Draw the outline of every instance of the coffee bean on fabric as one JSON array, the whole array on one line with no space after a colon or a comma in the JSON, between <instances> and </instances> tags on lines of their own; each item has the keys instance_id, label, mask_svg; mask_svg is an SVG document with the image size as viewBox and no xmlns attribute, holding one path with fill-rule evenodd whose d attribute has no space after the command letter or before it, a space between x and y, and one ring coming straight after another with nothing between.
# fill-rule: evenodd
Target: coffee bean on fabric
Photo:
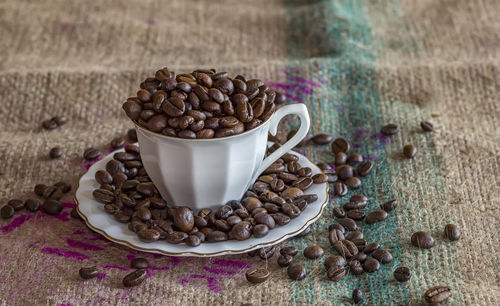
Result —
<instances>
[{"instance_id":1,"label":"coffee bean on fabric","mask_svg":"<svg viewBox=\"0 0 500 306\"><path fill-rule=\"evenodd\" d=\"M368 255L364 253L361 252L357 254L353 256L352 256L350 260L357 260L361 263L362 263L367 259Z\"/></svg>"},{"instance_id":2,"label":"coffee bean on fabric","mask_svg":"<svg viewBox=\"0 0 500 306\"><path fill-rule=\"evenodd\" d=\"M332 245L332 246L340 256L343 256L347 258L350 258L358 253L358 250L356 246L353 242L347 240L343 240L341 241L335 241Z\"/></svg>"},{"instance_id":3,"label":"coffee bean on fabric","mask_svg":"<svg viewBox=\"0 0 500 306\"><path fill-rule=\"evenodd\" d=\"M352 297L354 304L358 304L363 302L364 298L363 293L360 289L354 289L352 293Z\"/></svg>"},{"instance_id":4,"label":"coffee bean on fabric","mask_svg":"<svg viewBox=\"0 0 500 306\"><path fill-rule=\"evenodd\" d=\"M371 253L371 254L373 258L377 259L380 263L385 264L390 262L394 259L393 258L392 254L388 251L384 249L379 248L375 250Z\"/></svg>"},{"instance_id":5,"label":"coffee bean on fabric","mask_svg":"<svg viewBox=\"0 0 500 306\"><path fill-rule=\"evenodd\" d=\"M434 131L433 130L434 128L432 123L431 123L427 121L422 121L420 124L421 127L423 131L428 132Z\"/></svg>"},{"instance_id":6,"label":"coffee bean on fabric","mask_svg":"<svg viewBox=\"0 0 500 306\"><path fill-rule=\"evenodd\" d=\"M386 211L384 210L377 210L370 212L366 218L365 221L367 224L372 224L378 222L384 221L387 217L388 215Z\"/></svg>"},{"instance_id":7,"label":"coffee bean on fabric","mask_svg":"<svg viewBox=\"0 0 500 306\"><path fill-rule=\"evenodd\" d=\"M393 274L395 279L400 282L405 282L411 279L411 272L409 268L407 267L402 266L397 268L396 269Z\"/></svg>"},{"instance_id":8,"label":"coffee bean on fabric","mask_svg":"<svg viewBox=\"0 0 500 306\"><path fill-rule=\"evenodd\" d=\"M343 205L343 209L346 211L352 210L355 209L363 209L367 206L368 202L366 201L354 201L356 202L351 201Z\"/></svg>"},{"instance_id":9,"label":"coffee bean on fabric","mask_svg":"<svg viewBox=\"0 0 500 306\"><path fill-rule=\"evenodd\" d=\"M329 232L329 241L332 246L335 242L345 240L343 232L341 230L334 228Z\"/></svg>"},{"instance_id":10,"label":"coffee bean on fabric","mask_svg":"<svg viewBox=\"0 0 500 306\"><path fill-rule=\"evenodd\" d=\"M356 223L353 219L349 218L346 218L338 220L338 223L342 226L348 231L354 231L358 229L358 227Z\"/></svg>"},{"instance_id":11,"label":"coffee bean on fabric","mask_svg":"<svg viewBox=\"0 0 500 306\"><path fill-rule=\"evenodd\" d=\"M277 249L277 246L271 246L269 247L264 247L260 249L259 250L258 254L260 258L265 260L270 258L273 257Z\"/></svg>"},{"instance_id":12,"label":"coffee bean on fabric","mask_svg":"<svg viewBox=\"0 0 500 306\"><path fill-rule=\"evenodd\" d=\"M1 215L3 219L9 219L14 215L15 211L13 207L9 205L6 205L2 207L0 211L0 215Z\"/></svg>"},{"instance_id":13,"label":"coffee bean on fabric","mask_svg":"<svg viewBox=\"0 0 500 306\"><path fill-rule=\"evenodd\" d=\"M324 253L324 251L321 247L317 245L307 247L304 251L304 256L307 258L312 259L316 259L322 257Z\"/></svg>"},{"instance_id":14,"label":"coffee bean on fabric","mask_svg":"<svg viewBox=\"0 0 500 306\"><path fill-rule=\"evenodd\" d=\"M57 215L61 213L63 209L62 205L60 201L51 199L48 199L44 201L42 207L44 212L51 215Z\"/></svg>"},{"instance_id":15,"label":"coffee bean on fabric","mask_svg":"<svg viewBox=\"0 0 500 306\"><path fill-rule=\"evenodd\" d=\"M282 246L280 249L280 254L283 255L287 255L294 256L298 254L298 248L296 246L290 245L286 245L288 246Z\"/></svg>"},{"instance_id":16,"label":"coffee bean on fabric","mask_svg":"<svg viewBox=\"0 0 500 306\"><path fill-rule=\"evenodd\" d=\"M380 264L378 260L374 258L368 258L363 264L363 270L369 273L373 273L379 270L380 268Z\"/></svg>"},{"instance_id":17,"label":"coffee bean on fabric","mask_svg":"<svg viewBox=\"0 0 500 306\"><path fill-rule=\"evenodd\" d=\"M345 183L339 182L338 181L333 184L334 193L339 196L345 196L348 192L348 188Z\"/></svg>"},{"instance_id":18,"label":"coffee bean on fabric","mask_svg":"<svg viewBox=\"0 0 500 306\"><path fill-rule=\"evenodd\" d=\"M411 237L411 244L417 247L425 249L429 249L433 247L435 242L433 237L429 234L425 232L421 231L419 231L414 233Z\"/></svg>"},{"instance_id":19,"label":"coffee bean on fabric","mask_svg":"<svg viewBox=\"0 0 500 306\"><path fill-rule=\"evenodd\" d=\"M346 212L344 211L345 210L339 207L335 207L332 212L335 217L338 218L344 218L346 216Z\"/></svg>"},{"instance_id":20,"label":"coffee bean on fabric","mask_svg":"<svg viewBox=\"0 0 500 306\"><path fill-rule=\"evenodd\" d=\"M101 152L95 148L87 148L84 152L83 157L87 160L93 160L101 156Z\"/></svg>"},{"instance_id":21,"label":"coffee bean on fabric","mask_svg":"<svg viewBox=\"0 0 500 306\"><path fill-rule=\"evenodd\" d=\"M352 155L351 153L347 159L347 163L350 164L357 164L364 161L363 156L358 153L352 153Z\"/></svg>"},{"instance_id":22,"label":"coffee bean on fabric","mask_svg":"<svg viewBox=\"0 0 500 306\"><path fill-rule=\"evenodd\" d=\"M36 185L35 185L34 189L34 193L39 196L42 197L44 192L47 187L45 184L38 184Z\"/></svg>"},{"instance_id":23,"label":"coffee bean on fabric","mask_svg":"<svg viewBox=\"0 0 500 306\"><path fill-rule=\"evenodd\" d=\"M351 259L348 264L350 273L354 274L355 275L360 275L364 273L364 270L362 264L359 260L355 259Z\"/></svg>"},{"instance_id":24,"label":"coffee bean on fabric","mask_svg":"<svg viewBox=\"0 0 500 306\"><path fill-rule=\"evenodd\" d=\"M295 280L302 280L306 277L307 273L307 271L305 267L302 263L292 263L288 266L287 271L287 273L290 279Z\"/></svg>"},{"instance_id":25,"label":"coffee bean on fabric","mask_svg":"<svg viewBox=\"0 0 500 306\"><path fill-rule=\"evenodd\" d=\"M350 189L356 189L360 187L361 187L362 183L360 179L357 177L349 177L345 182L346 186Z\"/></svg>"},{"instance_id":26,"label":"coffee bean on fabric","mask_svg":"<svg viewBox=\"0 0 500 306\"><path fill-rule=\"evenodd\" d=\"M369 254L371 253L380 247L379 243L375 242L374 242L366 245L363 250L364 253Z\"/></svg>"},{"instance_id":27,"label":"coffee bean on fabric","mask_svg":"<svg viewBox=\"0 0 500 306\"><path fill-rule=\"evenodd\" d=\"M357 221L363 220L365 217L365 213L363 210L357 209L351 209L346 212L348 218L350 218Z\"/></svg>"},{"instance_id":28,"label":"coffee bean on fabric","mask_svg":"<svg viewBox=\"0 0 500 306\"><path fill-rule=\"evenodd\" d=\"M344 153L348 153L349 152L351 147L349 142L346 139L342 138L337 138L332 142L331 147L333 153L336 154L340 153L340 152Z\"/></svg>"},{"instance_id":29,"label":"coffee bean on fabric","mask_svg":"<svg viewBox=\"0 0 500 306\"><path fill-rule=\"evenodd\" d=\"M136 258L131 261L131 267L137 269L145 269L149 267L149 265L148 261L144 258Z\"/></svg>"},{"instance_id":30,"label":"coffee bean on fabric","mask_svg":"<svg viewBox=\"0 0 500 306\"><path fill-rule=\"evenodd\" d=\"M336 265L340 266L344 266L346 265L346 261L344 257L343 256L339 256L333 255L335 256L329 256L329 257L325 259L324 264L326 269L328 270L331 266Z\"/></svg>"},{"instance_id":31,"label":"coffee bean on fabric","mask_svg":"<svg viewBox=\"0 0 500 306\"><path fill-rule=\"evenodd\" d=\"M354 231L350 233L344 238L351 241L353 241L357 239L363 239L364 237L363 233L359 231Z\"/></svg>"},{"instance_id":32,"label":"coffee bean on fabric","mask_svg":"<svg viewBox=\"0 0 500 306\"><path fill-rule=\"evenodd\" d=\"M328 144L333 141L333 137L331 134L327 133L319 133L321 134L317 134L312 137L312 140L315 144L322 145Z\"/></svg>"},{"instance_id":33,"label":"coffee bean on fabric","mask_svg":"<svg viewBox=\"0 0 500 306\"><path fill-rule=\"evenodd\" d=\"M245 275L247 280L251 283L260 283L264 282L269 278L271 274L267 269L259 267L255 267L250 269L245 273Z\"/></svg>"},{"instance_id":34,"label":"coffee bean on fabric","mask_svg":"<svg viewBox=\"0 0 500 306\"><path fill-rule=\"evenodd\" d=\"M397 207L398 203L398 201L394 199L387 201L380 205L381 208L387 212L389 212L393 210Z\"/></svg>"},{"instance_id":35,"label":"coffee bean on fabric","mask_svg":"<svg viewBox=\"0 0 500 306\"><path fill-rule=\"evenodd\" d=\"M125 287L131 287L140 285L145 279L147 274L145 269L138 269L128 274L124 277L122 282Z\"/></svg>"},{"instance_id":36,"label":"coffee bean on fabric","mask_svg":"<svg viewBox=\"0 0 500 306\"><path fill-rule=\"evenodd\" d=\"M451 241L455 241L459 240L461 235L459 230L457 226L453 224L447 224L445 227L444 231L446 238L447 238Z\"/></svg>"},{"instance_id":37,"label":"coffee bean on fabric","mask_svg":"<svg viewBox=\"0 0 500 306\"><path fill-rule=\"evenodd\" d=\"M373 163L369 161L363 161L365 162L361 162L357 167L357 173L361 176L365 176L369 175L372 171L373 167Z\"/></svg>"},{"instance_id":38,"label":"coffee bean on fabric","mask_svg":"<svg viewBox=\"0 0 500 306\"><path fill-rule=\"evenodd\" d=\"M15 211L19 211L25 208L25 202L24 200L16 199L11 199L13 200L9 200L7 204L13 208L14 208Z\"/></svg>"},{"instance_id":39,"label":"coffee bean on fabric","mask_svg":"<svg viewBox=\"0 0 500 306\"><path fill-rule=\"evenodd\" d=\"M281 267L285 267L289 266L292 262L293 261L293 257L290 255L286 255L280 255L277 260L278 265Z\"/></svg>"},{"instance_id":40,"label":"coffee bean on fabric","mask_svg":"<svg viewBox=\"0 0 500 306\"><path fill-rule=\"evenodd\" d=\"M404 156L408 158L412 158L416 155L417 151L416 147L415 146L410 144L411 145L405 145L403 149L403 152Z\"/></svg>"},{"instance_id":41,"label":"coffee bean on fabric","mask_svg":"<svg viewBox=\"0 0 500 306\"><path fill-rule=\"evenodd\" d=\"M79 270L79 274L81 278L87 280L87 279L91 279L97 277L98 273L98 269L94 266L90 267L83 267Z\"/></svg>"},{"instance_id":42,"label":"coffee bean on fabric","mask_svg":"<svg viewBox=\"0 0 500 306\"><path fill-rule=\"evenodd\" d=\"M381 128L381 133L387 136L391 136L397 133L399 129L398 125L394 124L387 124Z\"/></svg>"},{"instance_id":43,"label":"coffee bean on fabric","mask_svg":"<svg viewBox=\"0 0 500 306\"><path fill-rule=\"evenodd\" d=\"M39 211L40 205L41 204L40 200L36 199L27 199L25 202L25 206L27 210L31 212L35 212Z\"/></svg>"},{"instance_id":44,"label":"coffee bean on fabric","mask_svg":"<svg viewBox=\"0 0 500 306\"><path fill-rule=\"evenodd\" d=\"M59 147L54 147L50 150L49 155L51 159L56 159L60 158L63 154L63 152L61 148Z\"/></svg>"},{"instance_id":45,"label":"coffee bean on fabric","mask_svg":"<svg viewBox=\"0 0 500 306\"><path fill-rule=\"evenodd\" d=\"M424 294L424 298L426 303L434 305L438 305L443 302L444 302L452 295L451 290L449 287L445 286L434 286L426 291Z\"/></svg>"},{"instance_id":46,"label":"coffee bean on fabric","mask_svg":"<svg viewBox=\"0 0 500 306\"><path fill-rule=\"evenodd\" d=\"M51 199L60 200L63 195L62 190L56 186L52 185L54 186L49 186L45 189L43 194L43 198L47 199Z\"/></svg>"},{"instance_id":47,"label":"coffee bean on fabric","mask_svg":"<svg viewBox=\"0 0 500 306\"><path fill-rule=\"evenodd\" d=\"M344 278L346 275L346 271L344 266L343 265L339 265L334 264L330 265L327 271L327 277L332 281L337 282Z\"/></svg>"}]
</instances>

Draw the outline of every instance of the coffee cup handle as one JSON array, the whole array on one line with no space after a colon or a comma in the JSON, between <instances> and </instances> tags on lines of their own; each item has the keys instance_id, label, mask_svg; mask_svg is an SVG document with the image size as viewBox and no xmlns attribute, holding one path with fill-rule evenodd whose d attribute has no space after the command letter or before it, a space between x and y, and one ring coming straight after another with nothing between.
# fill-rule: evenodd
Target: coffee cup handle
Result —
<instances>
[{"instance_id":1,"label":"coffee cup handle","mask_svg":"<svg viewBox=\"0 0 500 306\"><path fill-rule=\"evenodd\" d=\"M265 158L260 166L255 173L250 183L253 184L259 175L284 154L296 146L308 133L310 126L310 120L308 111L306 105L301 103L284 106L276 110L270 119L269 133L274 136L276 135L278 126L282 118L288 115L294 114L299 116L300 120L300 127L296 134L275 151Z\"/></svg>"}]
</instances>

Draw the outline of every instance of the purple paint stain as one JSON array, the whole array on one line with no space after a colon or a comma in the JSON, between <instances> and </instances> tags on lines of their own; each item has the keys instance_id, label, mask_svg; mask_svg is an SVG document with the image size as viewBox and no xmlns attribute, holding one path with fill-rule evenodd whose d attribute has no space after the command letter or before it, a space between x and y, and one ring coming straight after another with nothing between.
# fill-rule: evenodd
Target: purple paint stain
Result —
<instances>
[{"instance_id":1,"label":"purple paint stain","mask_svg":"<svg viewBox=\"0 0 500 306\"><path fill-rule=\"evenodd\" d=\"M357 129L353 135L354 138L361 138L365 136L368 132L368 130L363 128L359 128L361 129Z\"/></svg>"},{"instance_id":2,"label":"purple paint stain","mask_svg":"<svg viewBox=\"0 0 500 306\"><path fill-rule=\"evenodd\" d=\"M291 76L293 77L289 77L288 79L296 83L301 84L305 84L309 85L313 87L319 87L320 85L320 84L314 81L309 80L305 79L306 78Z\"/></svg>"},{"instance_id":3,"label":"purple paint stain","mask_svg":"<svg viewBox=\"0 0 500 306\"><path fill-rule=\"evenodd\" d=\"M353 148L357 149L362 147L362 144L358 142L356 142L353 144Z\"/></svg>"},{"instance_id":4,"label":"purple paint stain","mask_svg":"<svg viewBox=\"0 0 500 306\"><path fill-rule=\"evenodd\" d=\"M88 170L94 163L102 159L102 157L100 156L92 160L88 161L84 163L84 167Z\"/></svg>"},{"instance_id":5,"label":"purple paint stain","mask_svg":"<svg viewBox=\"0 0 500 306\"><path fill-rule=\"evenodd\" d=\"M24 215L21 215L12 220L12 222L7 225L0 228L0 229L3 233L7 233L10 232L19 227L24 223L30 219L31 219L32 216L23 214Z\"/></svg>"},{"instance_id":6,"label":"purple paint stain","mask_svg":"<svg viewBox=\"0 0 500 306\"><path fill-rule=\"evenodd\" d=\"M127 260L131 261L135 259L137 257L135 255L129 254L126 256Z\"/></svg>"},{"instance_id":7,"label":"purple paint stain","mask_svg":"<svg viewBox=\"0 0 500 306\"><path fill-rule=\"evenodd\" d=\"M67 303L61 303L60 306L70 306L73 304Z\"/></svg>"},{"instance_id":8,"label":"purple paint stain","mask_svg":"<svg viewBox=\"0 0 500 306\"><path fill-rule=\"evenodd\" d=\"M106 273L98 273L97 277L95 277L99 280L101 280L105 278L106 277Z\"/></svg>"},{"instance_id":9,"label":"purple paint stain","mask_svg":"<svg viewBox=\"0 0 500 306\"><path fill-rule=\"evenodd\" d=\"M154 25L156 22L154 18L148 18L147 20L146 18L146 23L149 25Z\"/></svg>"},{"instance_id":10,"label":"purple paint stain","mask_svg":"<svg viewBox=\"0 0 500 306\"><path fill-rule=\"evenodd\" d=\"M30 248L40 243L40 241L36 241L31 243L28 245L28 248Z\"/></svg>"},{"instance_id":11,"label":"purple paint stain","mask_svg":"<svg viewBox=\"0 0 500 306\"><path fill-rule=\"evenodd\" d=\"M188 280L184 279L179 279L179 283L183 285L186 285L190 282Z\"/></svg>"},{"instance_id":12,"label":"purple paint stain","mask_svg":"<svg viewBox=\"0 0 500 306\"><path fill-rule=\"evenodd\" d=\"M62 222L66 222L70 221L69 214L68 212L64 212L58 215L50 215L53 217L61 221Z\"/></svg>"},{"instance_id":13,"label":"purple paint stain","mask_svg":"<svg viewBox=\"0 0 500 306\"><path fill-rule=\"evenodd\" d=\"M380 159L376 156L372 155L370 155L362 157L365 159L363 160L373 161L377 161Z\"/></svg>"},{"instance_id":14,"label":"purple paint stain","mask_svg":"<svg viewBox=\"0 0 500 306\"><path fill-rule=\"evenodd\" d=\"M76 206L76 204L74 203L68 202L64 202L63 204L62 202L62 207L65 208L75 208Z\"/></svg>"},{"instance_id":15,"label":"purple paint stain","mask_svg":"<svg viewBox=\"0 0 500 306\"><path fill-rule=\"evenodd\" d=\"M220 266L228 267L241 268L249 268L253 267L251 265L241 261L226 260L220 259L215 261L211 263Z\"/></svg>"},{"instance_id":16,"label":"purple paint stain","mask_svg":"<svg viewBox=\"0 0 500 306\"><path fill-rule=\"evenodd\" d=\"M68 251L62 250L55 248L45 247L47 248L42 248L40 251L45 253L63 257L75 259L79 261L82 261L89 258L87 255L72 251Z\"/></svg>"},{"instance_id":17,"label":"purple paint stain","mask_svg":"<svg viewBox=\"0 0 500 306\"><path fill-rule=\"evenodd\" d=\"M218 275L233 275L238 273L240 271L233 271L216 268L212 268L205 266L204 265L203 270L204 270L210 273Z\"/></svg>"},{"instance_id":18,"label":"purple paint stain","mask_svg":"<svg viewBox=\"0 0 500 306\"><path fill-rule=\"evenodd\" d=\"M116 269L120 270L125 271L131 270L133 268L119 266L117 265L107 265L103 266L103 269Z\"/></svg>"},{"instance_id":19,"label":"purple paint stain","mask_svg":"<svg viewBox=\"0 0 500 306\"><path fill-rule=\"evenodd\" d=\"M382 134L383 133L377 132L371 136L372 139L376 139L380 142L384 144L390 144L391 142L391 141L390 137Z\"/></svg>"},{"instance_id":20,"label":"purple paint stain","mask_svg":"<svg viewBox=\"0 0 500 306\"><path fill-rule=\"evenodd\" d=\"M180 258L171 256L168 256L170 259L173 265L175 266L179 264L180 264L181 260Z\"/></svg>"},{"instance_id":21,"label":"purple paint stain","mask_svg":"<svg viewBox=\"0 0 500 306\"><path fill-rule=\"evenodd\" d=\"M85 250L94 251L99 251L103 250L103 248L98 246L86 243L68 238L69 239L66 239L67 244L72 247L81 249Z\"/></svg>"},{"instance_id":22,"label":"purple paint stain","mask_svg":"<svg viewBox=\"0 0 500 306\"><path fill-rule=\"evenodd\" d=\"M197 274L193 274L188 278L193 279L206 279L207 281L207 286L211 291L216 292L220 292L221 290L217 285L217 279L213 277L205 275Z\"/></svg>"},{"instance_id":23,"label":"purple paint stain","mask_svg":"<svg viewBox=\"0 0 500 306\"><path fill-rule=\"evenodd\" d=\"M167 266L163 266L157 267L153 266L151 267L150 267L147 269L159 271L169 270L171 268Z\"/></svg>"}]
</instances>

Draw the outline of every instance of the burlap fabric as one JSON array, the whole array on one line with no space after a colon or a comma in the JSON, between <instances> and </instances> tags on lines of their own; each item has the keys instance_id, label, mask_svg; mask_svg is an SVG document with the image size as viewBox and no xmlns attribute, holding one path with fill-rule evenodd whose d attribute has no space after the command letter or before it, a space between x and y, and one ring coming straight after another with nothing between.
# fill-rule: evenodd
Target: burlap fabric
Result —
<instances>
[{"instance_id":1,"label":"burlap fabric","mask_svg":"<svg viewBox=\"0 0 500 306\"><path fill-rule=\"evenodd\" d=\"M435 0L373 1L350 0L328 1L185 1L31 1L4 0L0 5L0 159L0 193L2 205L12 197L28 197L35 184L77 179L86 168L80 157L85 147L96 146L109 153L109 141L132 126L122 113L121 102L136 91L140 80L165 64L181 72L197 67L212 67L265 79L287 91L290 103L305 102L313 119L312 132L327 132L348 137L360 153L376 162L376 169L359 190L371 198L367 211L375 209L380 202L395 197L401 204L386 222L363 228L368 241L379 241L396 256L375 275L350 276L338 283L328 282L321 262L297 258L308 268L308 278L303 282L290 281L272 258L268 264L273 277L262 285L249 285L243 273L249 267L266 264L247 255L205 259L164 257L142 254L113 244L86 229L82 222L67 217L73 203L70 195L65 200L65 211L57 218L19 211L12 220L0 220L0 300L2 305L102 305L128 304L149 305L220 304L349 304L351 289L362 288L370 304L421 304L423 291L436 284L448 285L454 293L448 304L495 305L500 299L499 279L500 135L500 104L497 93L500 88L499 0L439 1ZM289 242L301 247L317 242L333 255L327 239L327 227L333 220L331 208L346 201L335 197L321 220L312 226L312 234ZM138 288L123 289L121 281L133 256L146 256L152 263L147 281ZM411 246L408 237L416 230L426 230L436 235L436 247L422 251ZM48 132L40 130L41 121L62 113L71 119L62 129ZM327 147L306 146L300 150L316 162L334 159ZM462 231L462 240L450 244L441 234L446 223L455 223ZM407 265L414 271L411 281L401 284L393 281L392 272L399 265ZM77 275L79 267L96 264L101 272L98 279L82 282ZM390 140L377 134L382 124L397 122L402 130ZM415 160L404 160L400 154L403 144L417 144L419 151ZM433 122L437 128L433 134L423 134L418 126L421 119ZM48 161L48 149L57 145L64 149L64 158ZM290 119L282 125L283 132L298 124Z\"/></svg>"}]
</instances>

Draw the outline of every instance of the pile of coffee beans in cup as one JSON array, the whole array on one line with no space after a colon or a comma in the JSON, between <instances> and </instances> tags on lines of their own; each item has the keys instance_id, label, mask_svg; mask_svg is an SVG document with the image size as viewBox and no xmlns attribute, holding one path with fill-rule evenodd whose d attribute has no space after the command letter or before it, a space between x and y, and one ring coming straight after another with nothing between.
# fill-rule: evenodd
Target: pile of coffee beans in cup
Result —
<instances>
[{"instance_id":1,"label":"pile of coffee beans in cup","mask_svg":"<svg viewBox=\"0 0 500 306\"><path fill-rule=\"evenodd\" d=\"M283 94L273 91L262 81L258 79L248 79L241 75L231 78L227 72L218 72L214 69L199 69L189 73L178 74L167 68L157 70L154 77L148 78L142 82L136 96L128 98L123 107L128 117L142 127L154 132L168 136L192 139L202 139L226 137L236 135L255 128L263 123L274 113L277 104L282 104L286 100Z\"/></svg>"},{"instance_id":2,"label":"pile of coffee beans in cup","mask_svg":"<svg viewBox=\"0 0 500 306\"><path fill-rule=\"evenodd\" d=\"M175 244L184 243L190 246L197 246L204 242L217 242L231 239L244 240L254 237L258 238L266 236L270 230L288 223L302 213L308 205L318 199L317 194L306 194L307 189L313 185L327 182L325 174L312 175L312 169L300 165L297 155L287 153L266 169L244 196L242 200L233 200L213 211L207 208L194 213L189 207L170 207L160 195L143 166L138 146L134 144L127 144L123 152L114 153L113 159L106 164L105 168L96 172L95 179L101 186L93 191L94 198L104 205L104 210L113 216L119 222L128 224L128 228L136 233L143 242L151 242L162 240Z\"/></svg>"}]
</instances>

